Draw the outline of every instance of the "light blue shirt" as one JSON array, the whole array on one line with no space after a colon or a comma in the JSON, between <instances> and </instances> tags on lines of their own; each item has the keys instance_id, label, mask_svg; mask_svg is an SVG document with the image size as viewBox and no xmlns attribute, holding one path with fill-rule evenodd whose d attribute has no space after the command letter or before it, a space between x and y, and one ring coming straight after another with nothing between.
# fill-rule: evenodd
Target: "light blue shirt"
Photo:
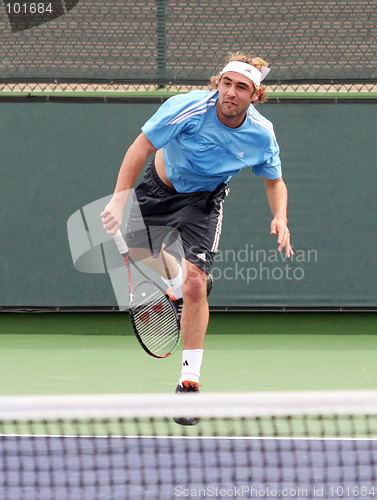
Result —
<instances>
[{"instance_id":1,"label":"light blue shirt","mask_svg":"<svg viewBox=\"0 0 377 500\"><path fill-rule=\"evenodd\" d=\"M282 176L278 146L271 122L265 118L250 104L246 118L242 125L235 129L227 127L219 121L216 111L218 92L198 90L169 98L145 124L141 129L156 149L163 149L167 177L178 192L184 193L202 191L214 191L219 184L228 182L232 176L237 175L242 168L252 167L253 173L271 179L276 179Z\"/></svg>"}]
</instances>

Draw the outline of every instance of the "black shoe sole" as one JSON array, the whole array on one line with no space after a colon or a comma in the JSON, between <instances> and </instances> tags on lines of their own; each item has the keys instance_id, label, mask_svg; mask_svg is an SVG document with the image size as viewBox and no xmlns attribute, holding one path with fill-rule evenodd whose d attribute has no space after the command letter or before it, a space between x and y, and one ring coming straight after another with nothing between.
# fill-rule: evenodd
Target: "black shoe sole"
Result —
<instances>
[{"instance_id":1,"label":"black shoe sole","mask_svg":"<svg viewBox=\"0 0 377 500\"><path fill-rule=\"evenodd\" d=\"M180 425L189 426L193 426L198 424L200 420L199 418L183 417L174 417L173 420L176 423Z\"/></svg>"}]
</instances>

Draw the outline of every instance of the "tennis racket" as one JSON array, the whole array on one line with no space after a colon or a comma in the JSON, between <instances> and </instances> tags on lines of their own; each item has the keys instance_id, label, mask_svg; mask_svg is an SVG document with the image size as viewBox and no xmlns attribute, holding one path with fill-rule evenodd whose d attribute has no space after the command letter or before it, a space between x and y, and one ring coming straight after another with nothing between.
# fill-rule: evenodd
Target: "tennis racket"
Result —
<instances>
[{"instance_id":1,"label":"tennis racket","mask_svg":"<svg viewBox=\"0 0 377 500\"><path fill-rule=\"evenodd\" d=\"M145 275L130 257L127 245L119 229L113 237L117 247L123 258L127 269L129 285L129 296L130 318L134 332L139 342L145 351L150 355L157 358L165 358L171 355L176 349L180 340L180 325L178 313L172 301L163 289ZM134 286L131 264L146 278Z\"/></svg>"}]
</instances>

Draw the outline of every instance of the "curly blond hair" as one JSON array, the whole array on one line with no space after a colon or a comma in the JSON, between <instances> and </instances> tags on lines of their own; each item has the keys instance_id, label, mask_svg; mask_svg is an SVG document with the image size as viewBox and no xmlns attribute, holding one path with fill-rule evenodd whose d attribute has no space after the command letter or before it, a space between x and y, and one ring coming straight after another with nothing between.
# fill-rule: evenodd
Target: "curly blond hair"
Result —
<instances>
[{"instance_id":1,"label":"curly blond hair","mask_svg":"<svg viewBox=\"0 0 377 500\"><path fill-rule=\"evenodd\" d=\"M238 61L247 63L255 67L260 71L261 71L262 66L268 67L268 63L262 59L258 57L254 57L239 51L234 53L230 54L225 64L226 64L232 61ZM254 104L267 102L267 94L265 86L261 85L260 88L261 92L258 100L254 102ZM211 88L216 89L218 88L218 84L221 78L221 74L219 73L210 78L210 84ZM252 82L254 86L255 90L257 90L256 85Z\"/></svg>"}]
</instances>

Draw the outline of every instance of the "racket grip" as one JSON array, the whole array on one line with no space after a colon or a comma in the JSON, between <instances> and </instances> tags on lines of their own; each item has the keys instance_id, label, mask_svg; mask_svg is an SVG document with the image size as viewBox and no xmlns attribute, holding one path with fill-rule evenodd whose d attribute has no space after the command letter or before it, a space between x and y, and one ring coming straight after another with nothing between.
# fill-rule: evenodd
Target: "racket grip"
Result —
<instances>
[{"instance_id":1,"label":"racket grip","mask_svg":"<svg viewBox=\"0 0 377 500\"><path fill-rule=\"evenodd\" d=\"M121 256L127 255L129 250L127 245L122 234L120 230L118 230L113 236L113 238L115 242L119 252L123 255Z\"/></svg>"}]
</instances>

